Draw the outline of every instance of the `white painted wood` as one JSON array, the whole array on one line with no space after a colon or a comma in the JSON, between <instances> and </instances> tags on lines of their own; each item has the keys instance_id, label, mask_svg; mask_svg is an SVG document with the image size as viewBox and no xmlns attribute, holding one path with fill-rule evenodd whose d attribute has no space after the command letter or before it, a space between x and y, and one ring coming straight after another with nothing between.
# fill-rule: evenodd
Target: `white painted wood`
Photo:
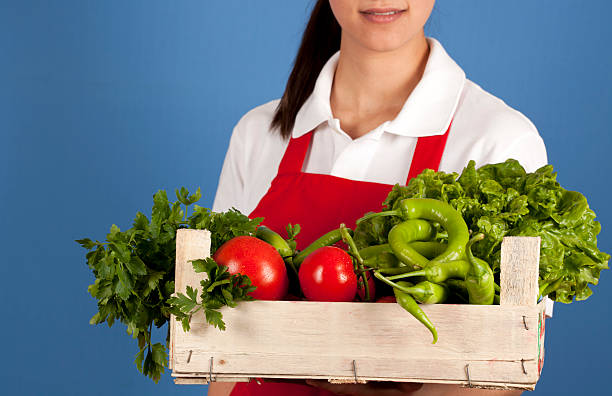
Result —
<instances>
[{"instance_id":1,"label":"white painted wood","mask_svg":"<svg viewBox=\"0 0 612 396\"><path fill-rule=\"evenodd\" d=\"M206 230L177 229L176 244L175 281L175 293L186 293L186 286L190 286L194 288L198 288L201 280L205 278L206 274L199 274L194 271L190 261L193 260L206 258L210 256L210 232ZM171 315L170 326L170 340L169 369L174 370L174 358L176 335L177 327L182 330L182 326L177 322L175 317Z\"/></svg>"},{"instance_id":2,"label":"white painted wood","mask_svg":"<svg viewBox=\"0 0 612 396\"><path fill-rule=\"evenodd\" d=\"M535 306L538 298L538 281L540 249L540 237L504 237L501 249L500 280L500 305Z\"/></svg>"},{"instance_id":3,"label":"white painted wood","mask_svg":"<svg viewBox=\"0 0 612 396\"><path fill-rule=\"evenodd\" d=\"M177 234L176 265L175 274L175 292L186 293L186 286L190 286L194 288L199 288L201 280L205 279L205 274L199 274L194 271L190 261L198 259L202 259L210 257L210 232L206 230L178 229Z\"/></svg>"},{"instance_id":4,"label":"white painted wood","mask_svg":"<svg viewBox=\"0 0 612 396\"><path fill-rule=\"evenodd\" d=\"M356 363L358 381L374 380L468 384L466 368L469 364L470 382L473 386L500 388L533 389L539 377L538 364L543 342L537 329L542 320L543 303L530 306L525 298L522 305L481 306L471 305L422 305L424 310L439 332L438 344L431 345L432 337L428 330L396 304L306 302L302 301L263 301L243 302L233 309L226 307L221 310L228 329L222 332L207 325L201 313L194 315L191 322L191 331L186 333L175 322L172 333L172 368L177 383L202 383L209 380L211 356L213 360L213 379L219 381L238 381L250 378L316 378L339 382L355 382L352 360ZM186 284L199 285L199 279L193 279L193 273L179 274L179 253L184 251L177 247L177 290L182 290ZM509 262L521 262L523 256L512 248ZM187 258L184 254L180 259L184 271ZM526 284L531 287L529 282L516 281L511 285ZM533 252L533 239L528 239L527 243ZM522 295L519 290L510 295Z\"/></svg>"},{"instance_id":5,"label":"white painted wood","mask_svg":"<svg viewBox=\"0 0 612 396\"><path fill-rule=\"evenodd\" d=\"M176 329L174 373L207 373L210 368L210 358L213 357L213 374L224 373L235 377L240 374L250 377L297 375L301 378L354 378L351 361L356 360L357 377L368 379L385 377L388 381L397 378L466 381L465 366L470 363L472 381L515 383L535 383L537 376L539 307L516 307L457 305L433 305L422 307L439 331L439 342L431 345L431 334L418 322L395 304L329 303L290 301L255 301L240 304L236 309L221 309L228 326L224 333L205 325L203 315L195 315L192 320L192 330L185 334L180 327ZM525 330L526 324L532 331ZM523 364L527 372L523 374Z\"/></svg>"},{"instance_id":6,"label":"white painted wood","mask_svg":"<svg viewBox=\"0 0 612 396\"><path fill-rule=\"evenodd\" d=\"M174 381L176 384L197 385L206 385L210 383L209 378L207 377L175 377ZM247 382L251 379L247 377L225 377L219 378L215 377L215 382Z\"/></svg>"}]
</instances>

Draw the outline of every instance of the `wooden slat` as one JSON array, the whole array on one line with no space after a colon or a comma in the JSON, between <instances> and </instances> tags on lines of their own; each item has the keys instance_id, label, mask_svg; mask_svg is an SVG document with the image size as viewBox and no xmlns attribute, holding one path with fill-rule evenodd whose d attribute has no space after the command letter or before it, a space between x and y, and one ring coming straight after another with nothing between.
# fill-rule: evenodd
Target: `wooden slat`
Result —
<instances>
[{"instance_id":1,"label":"wooden slat","mask_svg":"<svg viewBox=\"0 0 612 396\"><path fill-rule=\"evenodd\" d=\"M210 382L207 379L203 378L175 378L174 380L175 384L186 385L206 385Z\"/></svg>"},{"instance_id":2,"label":"wooden slat","mask_svg":"<svg viewBox=\"0 0 612 396\"><path fill-rule=\"evenodd\" d=\"M353 377L352 360L356 361L358 376L368 378L378 378L385 372L385 378L441 379L461 381L465 379L465 365L470 364L473 380L515 383L529 383L537 380L538 331L526 331L525 326L537 330L540 308L462 305L433 305L422 307L438 329L439 342L431 345L431 333L396 304L330 303L289 301L256 301L239 304L237 309L223 308L222 312L229 328L223 332L206 325L202 314L192 317L192 329L187 334L177 327L174 373L207 373L210 368L210 357L214 361L213 372L251 377L297 375L303 378L318 378L323 374L328 378ZM523 365L528 373L523 374Z\"/></svg>"},{"instance_id":3,"label":"wooden slat","mask_svg":"<svg viewBox=\"0 0 612 396\"><path fill-rule=\"evenodd\" d=\"M443 380L450 380L459 382L467 382L467 367L469 367L470 377L473 382L496 382L530 384L535 383L538 377L536 359L521 361L449 359L414 359L407 356L401 356L393 359L387 358L365 358L355 359L357 367L357 376L359 380L371 380L382 377L386 381L400 379L415 382ZM222 373L233 377L242 376L255 378L262 377L281 378L286 377L313 378L322 378L345 382L354 382L354 376L352 372L352 359L344 357L322 357L319 368L315 368L316 360L310 357L301 362L297 362L295 355L277 355L272 358L264 354L249 354L248 358L243 354L225 354L216 354L215 361L236 362L227 366L241 371L232 370ZM287 367L283 371L277 368L272 359L285 361ZM250 359L259 361L259 367L254 368L248 363ZM213 372L213 378L218 378L219 373ZM249 365L249 369L242 368L245 365ZM523 366L527 373L523 373Z\"/></svg>"},{"instance_id":4,"label":"wooden slat","mask_svg":"<svg viewBox=\"0 0 612 396\"><path fill-rule=\"evenodd\" d=\"M500 282L500 305L528 306L536 306L538 295L538 277L539 271L540 241L540 237L504 237L501 249Z\"/></svg>"},{"instance_id":5,"label":"wooden slat","mask_svg":"<svg viewBox=\"0 0 612 396\"><path fill-rule=\"evenodd\" d=\"M206 230L179 229L177 232L176 241L175 283L175 292L185 293L188 285L195 288L199 287L200 281L204 278L205 274L196 274L190 261L197 259L203 259L210 256L210 232ZM176 344L176 333L178 328L182 329L180 324L176 323L175 317L171 315L170 326L170 343L169 366L172 371L174 367Z\"/></svg>"},{"instance_id":6,"label":"wooden slat","mask_svg":"<svg viewBox=\"0 0 612 396\"><path fill-rule=\"evenodd\" d=\"M179 229L177 233L176 266L175 273L175 291L185 293L187 285L195 288L199 288L201 279L204 279L205 274L199 274L194 271L190 261L198 259L208 258L210 255L210 232L206 230Z\"/></svg>"},{"instance_id":7,"label":"wooden slat","mask_svg":"<svg viewBox=\"0 0 612 396\"><path fill-rule=\"evenodd\" d=\"M176 384L195 385L206 385L210 383L208 377L175 377L174 381ZM221 378L215 378L215 382L248 382L251 378L241 377L225 377Z\"/></svg>"}]
</instances>

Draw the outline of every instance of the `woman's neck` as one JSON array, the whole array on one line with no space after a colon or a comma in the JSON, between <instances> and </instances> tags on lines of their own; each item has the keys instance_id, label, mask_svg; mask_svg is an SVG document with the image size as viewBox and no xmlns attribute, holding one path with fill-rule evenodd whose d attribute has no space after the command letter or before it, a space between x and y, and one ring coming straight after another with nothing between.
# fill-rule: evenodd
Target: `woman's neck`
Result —
<instances>
[{"instance_id":1,"label":"woman's neck","mask_svg":"<svg viewBox=\"0 0 612 396\"><path fill-rule=\"evenodd\" d=\"M398 114L406 100L421 78L423 74L429 53L429 46L423 33L398 49L386 52L376 52L358 45L343 37L341 44L340 55L333 82L330 100L334 117L339 119L342 128L351 138L355 139L364 135L385 121L393 119Z\"/></svg>"}]
</instances>

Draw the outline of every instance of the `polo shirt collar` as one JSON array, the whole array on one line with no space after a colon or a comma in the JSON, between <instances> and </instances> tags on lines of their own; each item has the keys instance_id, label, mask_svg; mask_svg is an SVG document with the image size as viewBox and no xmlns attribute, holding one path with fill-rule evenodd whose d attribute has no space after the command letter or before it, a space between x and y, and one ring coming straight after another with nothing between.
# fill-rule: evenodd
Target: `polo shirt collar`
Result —
<instances>
[{"instance_id":1,"label":"polo shirt collar","mask_svg":"<svg viewBox=\"0 0 612 396\"><path fill-rule=\"evenodd\" d=\"M430 52L422 78L409 96L396 118L385 123L383 131L403 136L418 137L444 134L448 128L455 112L466 80L465 73L450 57L439 42L432 38L427 38L430 48ZM326 121L332 125L334 118L331 110L330 101L331 90L334 76L340 53L339 50L326 62L317 79L312 93L302 106L296 117L292 137L297 138L307 133Z\"/></svg>"}]
</instances>

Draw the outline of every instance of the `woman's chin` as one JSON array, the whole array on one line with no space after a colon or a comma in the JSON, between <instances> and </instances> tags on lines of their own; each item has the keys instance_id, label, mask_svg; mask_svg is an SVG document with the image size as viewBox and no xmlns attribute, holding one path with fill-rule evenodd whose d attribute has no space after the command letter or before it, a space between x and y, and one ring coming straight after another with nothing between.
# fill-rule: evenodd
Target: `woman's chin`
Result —
<instances>
[{"instance_id":1,"label":"woman's chin","mask_svg":"<svg viewBox=\"0 0 612 396\"><path fill-rule=\"evenodd\" d=\"M409 45L410 41L404 36L399 36L379 34L370 34L366 37L358 41L360 46L374 52L393 52L402 48Z\"/></svg>"}]
</instances>

